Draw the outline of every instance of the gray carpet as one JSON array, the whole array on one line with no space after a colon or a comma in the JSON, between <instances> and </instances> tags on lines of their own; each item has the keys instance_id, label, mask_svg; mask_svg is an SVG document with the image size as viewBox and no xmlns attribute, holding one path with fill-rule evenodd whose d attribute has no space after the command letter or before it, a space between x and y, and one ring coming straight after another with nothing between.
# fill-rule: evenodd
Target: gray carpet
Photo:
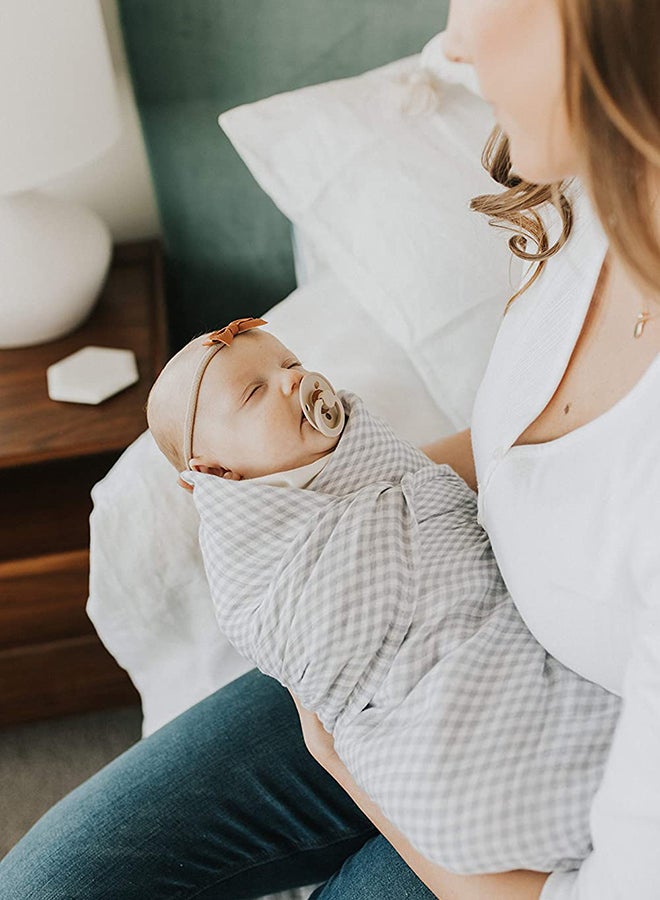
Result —
<instances>
[{"instance_id":1,"label":"gray carpet","mask_svg":"<svg viewBox=\"0 0 660 900\"><path fill-rule=\"evenodd\" d=\"M0 859L4 856L42 814L62 797L138 740L141 734L141 708L136 706L48 720L0 729ZM271 900L305 900L312 887L262 899Z\"/></svg>"},{"instance_id":2,"label":"gray carpet","mask_svg":"<svg viewBox=\"0 0 660 900\"><path fill-rule=\"evenodd\" d=\"M0 729L0 858L9 850L42 814L63 796L138 740L141 729L141 708L134 706L48 720Z\"/></svg>"}]
</instances>

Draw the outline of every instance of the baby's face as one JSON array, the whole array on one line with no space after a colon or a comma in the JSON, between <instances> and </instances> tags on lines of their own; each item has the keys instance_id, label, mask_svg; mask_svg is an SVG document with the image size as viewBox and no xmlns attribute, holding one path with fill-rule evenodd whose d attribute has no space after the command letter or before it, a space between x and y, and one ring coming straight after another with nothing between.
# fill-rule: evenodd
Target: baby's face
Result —
<instances>
[{"instance_id":1,"label":"baby's face","mask_svg":"<svg viewBox=\"0 0 660 900\"><path fill-rule=\"evenodd\" d=\"M252 478L298 467L312 462L336 447L339 437L326 437L310 425L303 415L299 399L299 384L306 372L298 357L269 333L254 329L238 334L229 347L224 347L211 359L202 379L193 436L193 458L197 466L209 468L220 467L242 478Z\"/></svg>"}]
</instances>

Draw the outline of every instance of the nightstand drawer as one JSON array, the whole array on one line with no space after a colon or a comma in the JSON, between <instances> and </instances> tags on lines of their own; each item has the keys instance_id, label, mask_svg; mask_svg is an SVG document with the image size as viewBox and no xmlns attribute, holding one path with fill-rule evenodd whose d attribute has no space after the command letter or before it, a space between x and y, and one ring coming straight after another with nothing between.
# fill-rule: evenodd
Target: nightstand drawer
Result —
<instances>
[{"instance_id":1,"label":"nightstand drawer","mask_svg":"<svg viewBox=\"0 0 660 900\"><path fill-rule=\"evenodd\" d=\"M0 561L67 552L87 547L89 543L89 518L92 508L90 493L92 486L107 473L118 457L118 452L87 458L60 460L23 467L0 470L0 495L2 499L2 514L0 518Z\"/></svg>"},{"instance_id":2,"label":"nightstand drawer","mask_svg":"<svg viewBox=\"0 0 660 900\"><path fill-rule=\"evenodd\" d=\"M86 549L0 563L0 619L2 626L0 633L0 650L94 633L93 626L85 613L89 576L89 554Z\"/></svg>"},{"instance_id":3,"label":"nightstand drawer","mask_svg":"<svg viewBox=\"0 0 660 900\"><path fill-rule=\"evenodd\" d=\"M126 674L100 643L95 635L89 635L29 646L0 650L0 683L4 687L0 707L0 726L42 718L98 709L110 706L134 704L139 703L139 696Z\"/></svg>"}]
</instances>

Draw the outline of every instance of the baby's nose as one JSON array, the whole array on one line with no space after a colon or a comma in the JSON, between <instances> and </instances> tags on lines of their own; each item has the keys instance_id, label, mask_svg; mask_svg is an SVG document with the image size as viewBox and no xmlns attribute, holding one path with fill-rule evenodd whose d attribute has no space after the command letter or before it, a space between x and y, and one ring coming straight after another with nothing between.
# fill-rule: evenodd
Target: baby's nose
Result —
<instances>
[{"instance_id":1,"label":"baby's nose","mask_svg":"<svg viewBox=\"0 0 660 900\"><path fill-rule=\"evenodd\" d=\"M297 390L305 373L302 369L298 368L284 369L282 383L285 394L289 395Z\"/></svg>"}]
</instances>

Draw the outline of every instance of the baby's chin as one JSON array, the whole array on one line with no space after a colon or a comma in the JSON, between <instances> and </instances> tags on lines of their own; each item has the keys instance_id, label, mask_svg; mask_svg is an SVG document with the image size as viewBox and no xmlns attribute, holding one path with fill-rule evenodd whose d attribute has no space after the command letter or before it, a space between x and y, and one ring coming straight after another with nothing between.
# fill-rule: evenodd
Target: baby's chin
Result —
<instances>
[{"instance_id":1,"label":"baby's chin","mask_svg":"<svg viewBox=\"0 0 660 900\"><path fill-rule=\"evenodd\" d=\"M337 445L341 437L341 434L331 437L324 435L316 430L309 423L305 422L302 426L302 433L303 441L309 440L309 463L334 449ZM309 438L306 434L310 432Z\"/></svg>"}]
</instances>

